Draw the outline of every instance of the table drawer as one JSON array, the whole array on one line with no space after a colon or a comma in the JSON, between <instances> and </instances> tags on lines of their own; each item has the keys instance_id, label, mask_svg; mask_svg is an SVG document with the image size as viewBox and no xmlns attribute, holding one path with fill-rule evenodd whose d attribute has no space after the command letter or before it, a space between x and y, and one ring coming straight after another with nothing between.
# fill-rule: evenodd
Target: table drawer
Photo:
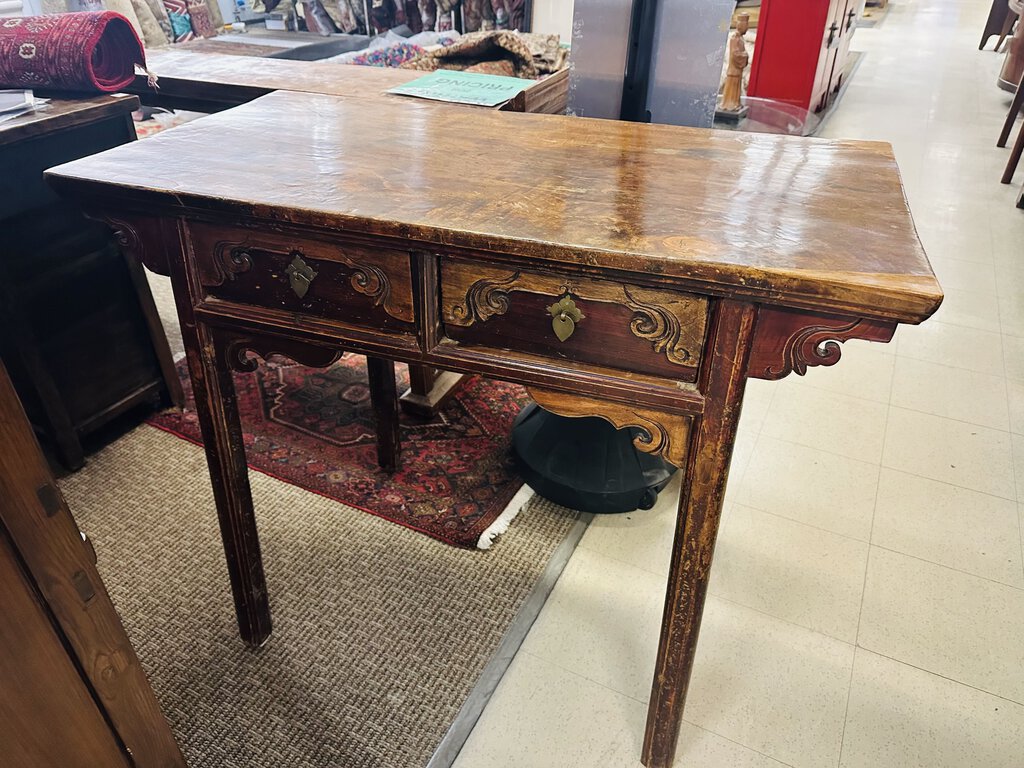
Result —
<instances>
[{"instance_id":1,"label":"table drawer","mask_svg":"<svg viewBox=\"0 0 1024 768\"><path fill-rule=\"evenodd\" d=\"M701 296L604 280L572 277L541 271L526 271L485 263L441 258L441 309L445 335L461 344L492 347L694 382L707 328L708 300Z\"/></svg>"},{"instance_id":2,"label":"table drawer","mask_svg":"<svg viewBox=\"0 0 1024 768\"><path fill-rule=\"evenodd\" d=\"M280 310L376 328L411 328L414 322L411 257L408 252L326 241L280 233L251 232L242 228L231 228L193 221L189 226L190 241L205 296L245 305Z\"/></svg>"}]
</instances>

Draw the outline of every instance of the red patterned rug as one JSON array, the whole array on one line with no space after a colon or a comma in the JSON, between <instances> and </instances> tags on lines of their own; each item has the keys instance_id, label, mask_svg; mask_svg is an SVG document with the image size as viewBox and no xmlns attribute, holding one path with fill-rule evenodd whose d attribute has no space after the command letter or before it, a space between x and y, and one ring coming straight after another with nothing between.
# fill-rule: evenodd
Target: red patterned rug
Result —
<instances>
[{"instance_id":1,"label":"red patterned rug","mask_svg":"<svg viewBox=\"0 0 1024 768\"><path fill-rule=\"evenodd\" d=\"M400 469L391 476L377 467L375 430L364 357L350 354L328 369L309 369L278 357L260 364L256 372L235 375L249 467L460 547L488 546L489 540L480 538L500 517L522 483L514 471L509 454L509 433L516 415L529 399L523 387L476 377L466 378L433 421L425 422L402 415ZM202 442L185 361L178 364L189 402L184 412L166 411L151 417L148 423L199 444ZM408 369L398 365L399 392L408 386Z\"/></svg>"}]
</instances>

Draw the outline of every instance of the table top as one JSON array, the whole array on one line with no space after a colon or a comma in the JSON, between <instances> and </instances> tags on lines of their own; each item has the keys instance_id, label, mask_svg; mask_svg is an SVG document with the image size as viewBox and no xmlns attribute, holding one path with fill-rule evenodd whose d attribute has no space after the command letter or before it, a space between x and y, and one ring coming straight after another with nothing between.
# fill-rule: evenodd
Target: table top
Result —
<instances>
[{"instance_id":1,"label":"table top","mask_svg":"<svg viewBox=\"0 0 1024 768\"><path fill-rule=\"evenodd\" d=\"M0 123L0 146L36 137L75 126L97 121L121 114L126 114L138 108L139 102L136 97L122 94L86 96L76 99L52 98L45 108L36 110ZM45 97L45 94L36 93L36 97Z\"/></svg>"},{"instance_id":2,"label":"table top","mask_svg":"<svg viewBox=\"0 0 1024 768\"><path fill-rule=\"evenodd\" d=\"M191 94L198 84L230 93L240 90L258 90L264 93L279 90L297 91L351 97L380 97L390 88L403 84L422 76L424 72L389 68L348 65L337 62L315 62L172 50L158 50L147 53L147 68L157 75L160 90L173 95L184 88ZM146 75L139 75L131 88L133 93L144 93L149 90ZM235 100L229 95L226 100Z\"/></svg>"},{"instance_id":3,"label":"table top","mask_svg":"<svg viewBox=\"0 0 1024 768\"><path fill-rule=\"evenodd\" d=\"M689 280L713 293L746 296L766 303L864 315L917 324L936 310L943 296L915 231L889 144L736 133L547 115L511 114L404 99L348 100L329 96L280 91L157 136L52 169L47 176L58 187L78 196L105 195L135 211L154 206L210 211L502 253L549 264L569 263ZM226 147L246 147L245 154L222 150ZM257 157L252 150L263 145L267 153Z\"/></svg>"}]
</instances>

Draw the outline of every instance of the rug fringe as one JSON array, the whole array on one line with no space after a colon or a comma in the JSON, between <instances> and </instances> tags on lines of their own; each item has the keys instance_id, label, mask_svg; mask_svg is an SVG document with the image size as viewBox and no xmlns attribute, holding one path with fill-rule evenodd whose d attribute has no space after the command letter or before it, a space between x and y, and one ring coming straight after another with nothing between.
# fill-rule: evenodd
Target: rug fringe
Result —
<instances>
[{"instance_id":1,"label":"rug fringe","mask_svg":"<svg viewBox=\"0 0 1024 768\"><path fill-rule=\"evenodd\" d=\"M491 548L496 538L507 531L511 524L533 496L534 492L525 482L516 493L496 520L486 529L482 532L477 543L477 549L487 550Z\"/></svg>"}]
</instances>

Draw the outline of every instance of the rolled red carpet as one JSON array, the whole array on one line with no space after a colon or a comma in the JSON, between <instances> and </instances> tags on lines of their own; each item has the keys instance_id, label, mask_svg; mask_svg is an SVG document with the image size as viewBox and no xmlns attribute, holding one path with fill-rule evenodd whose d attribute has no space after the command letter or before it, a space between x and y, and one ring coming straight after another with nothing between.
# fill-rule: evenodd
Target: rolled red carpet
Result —
<instances>
[{"instance_id":1,"label":"rolled red carpet","mask_svg":"<svg viewBox=\"0 0 1024 768\"><path fill-rule=\"evenodd\" d=\"M145 56L141 42L128 20L122 15L110 11L94 13L72 13L0 19L0 88L48 88L60 90L94 92L112 92L122 89L134 81L136 64L145 68Z\"/></svg>"}]
</instances>

